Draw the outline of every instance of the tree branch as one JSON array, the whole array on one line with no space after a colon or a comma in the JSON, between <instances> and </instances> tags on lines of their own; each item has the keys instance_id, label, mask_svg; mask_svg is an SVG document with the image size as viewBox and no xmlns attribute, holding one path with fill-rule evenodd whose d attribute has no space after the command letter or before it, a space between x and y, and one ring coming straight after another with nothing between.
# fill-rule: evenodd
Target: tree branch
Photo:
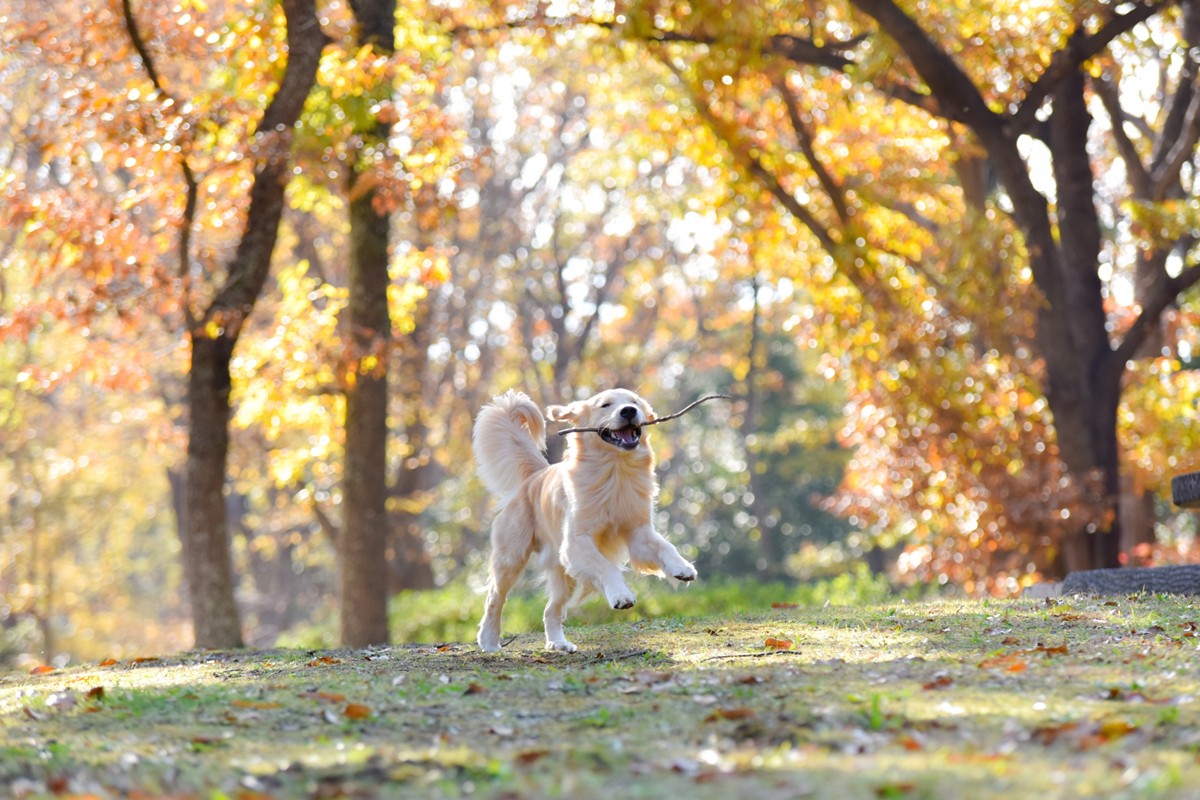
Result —
<instances>
[{"instance_id":1,"label":"tree branch","mask_svg":"<svg viewBox=\"0 0 1200 800\"><path fill-rule=\"evenodd\" d=\"M1149 197L1150 181L1148 172L1133 142L1125 131L1124 125L1128 117L1120 103L1118 87L1109 75L1106 74L1092 79L1091 84L1109 116L1111 129L1117 149L1125 165L1136 195L1140 197Z\"/></svg>"},{"instance_id":2,"label":"tree branch","mask_svg":"<svg viewBox=\"0 0 1200 800\"><path fill-rule=\"evenodd\" d=\"M942 107L959 116L987 145L993 140L1003 138L1003 118L991 110L977 87L949 54L932 41L921 27L891 0L852 0L853 5L877 21L882 31L895 40L911 61L915 69Z\"/></svg>"},{"instance_id":3,"label":"tree branch","mask_svg":"<svg viewBox=\"0 0 1200 800\"><path fill-rule=\"evenodd\" d=\"M1021 132L1034 124L1038 110L1060 82L1067 76L1078 71L1079 67L1108 47L1112 41L1149 18L1170 0L1152 0L1144 3L1137 3L1127 12L1114 15L1095 34L1088 34L1084 29L1077 29L1068 39L1066 46L1053 55L1047 68L1032 85L1012 117L1013 124Z\"/></svg>"},{"instance_id":4,"label":"tree branch","mask_svg":"<svg viewBox=\"0 0 1200 800\"><path fill-rule=\"evenodd\" d=\"M1164 273L1164 280L1156 281L1152 296L1144 302L1140 312L1126 333L1120 344L1116 347L1110 360L1113 369L1122 370L1127 362L1135 357L1154 327L1158 325L1164 311L1185 291L1200 283L1200 261L1184 268L1178 276L1171 278Z\"/></svg>"},{"instance_id":5,"label":"tree branch","mask_svg":"<svg viewBox=\"0 0 1200 800\"><path fill-rule=\"evenodd\" d=\"M182 288L182 307L186 325L190 328L195 326L197 319L191 308L190 259L191 230L194 224L200 182L190 165L186 151L180 147L179 159L180 169L185 185L185 202L179 235L177 272ZM122 0L122 9L125 27L135 51L138 55L150 81L160 95L170 101L173 107L180 108L179 103L165 88L161 80L153 59L141 35L132 6L132 0Z\"/></svg>"},{"instance_id":6,"label":"tree branch","mask_svg":"<svg viewBox=\"0 0 1200 800\"><path fill-rule=\"evenodd\" d=\"M819 158L816 151L813 137L803 119L793 94L787 84L786 77L774 75L773 80L776 90L784 101L789 121L800 148L817 177L818 181L832 202L840 222L844 225L849 217L844 192Z\"/></svg>"}]
</instances>

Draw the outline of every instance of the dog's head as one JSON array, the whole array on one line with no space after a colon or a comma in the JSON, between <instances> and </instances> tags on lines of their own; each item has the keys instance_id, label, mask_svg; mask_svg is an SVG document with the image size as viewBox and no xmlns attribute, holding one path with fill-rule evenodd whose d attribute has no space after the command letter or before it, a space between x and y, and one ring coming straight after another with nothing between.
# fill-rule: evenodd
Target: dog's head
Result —
<instances>
[{"instance_id":1,"label":"dog's head","mask_svg":"<svg viewBox=\"0 0 1200 800\"><path fill-rule=\"evenodd\" d=\"M645 400L635 393L626 389L614 389L601 392L585 400L577 401L564 406L552 405L545 410L548 420L559 422L569 422L574 427L595 428L599 430L598 436L606 445L625 451L635 451L645 443L642 426L655 418L653 410Z\"/></svg>"}]
</instances>

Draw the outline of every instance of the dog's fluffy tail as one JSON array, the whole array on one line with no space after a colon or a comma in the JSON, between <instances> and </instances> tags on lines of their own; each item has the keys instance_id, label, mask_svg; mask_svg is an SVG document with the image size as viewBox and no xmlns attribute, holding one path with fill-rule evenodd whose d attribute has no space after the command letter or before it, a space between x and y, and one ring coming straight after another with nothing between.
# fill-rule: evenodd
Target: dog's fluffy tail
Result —
<instances>
[{"instance_id":1,"label":"dog's fluffy tail","mask_svg":"<svg viewBox=\"0 0 1200 800\"><path fill-rule=\"evenodd\" d=\"M527 395L510 389L504 394L496 397L482 409L476 419L473 434L474 453L479 475L489 491L500 497L506 497L516 491L526 479L549 466L544 453L546 431L545 420L539 408Z\"/></svg>"}]
</instances>

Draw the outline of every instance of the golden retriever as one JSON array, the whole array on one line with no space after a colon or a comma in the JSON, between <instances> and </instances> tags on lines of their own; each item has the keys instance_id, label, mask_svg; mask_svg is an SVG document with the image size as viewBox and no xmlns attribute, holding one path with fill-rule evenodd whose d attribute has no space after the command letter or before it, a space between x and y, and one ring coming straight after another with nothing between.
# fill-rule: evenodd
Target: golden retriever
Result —
<instances>
[{"instance_id":1,"label":"golden retriever","mask_svg":"<svg viewBox=\"0 0 1200 800\"><path fill-rule=\"evenodd\" d=\"M626 558L640 572L691 581L698 577L695 569L653 526L657 486L654 456L642 426L655 418L648 403L632 391L614 388L565 406L548 406L545 419L536 404L525 394L511 390L487 403L476 419L473 435L474 452L480 478L502 502L491 528L490 581L484 613L479 626L478 643L482 651L499 651L502 611L507 595L535 552L545 575L548 601L543 615L547 649L572 653L577 647L565 638L563 627L567 606L577 588L602 593L612 608L632 608L636 599L622 575ZM543 454L547 419L600 431L570 433L562 461L551 466Z\"/></svg>"}]
</instances>

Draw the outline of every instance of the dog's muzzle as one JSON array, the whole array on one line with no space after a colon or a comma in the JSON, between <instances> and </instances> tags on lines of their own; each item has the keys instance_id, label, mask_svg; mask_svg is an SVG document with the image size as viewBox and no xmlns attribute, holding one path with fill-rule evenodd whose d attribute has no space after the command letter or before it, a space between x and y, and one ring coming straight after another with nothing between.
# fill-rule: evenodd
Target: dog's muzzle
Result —
<instances>
[{"instance_id":1,"label":"dog's muzzle","mask_svg":"<svg viewBox=\"0 0 1200 800\"><path fill-rule=\"evenodd\" d=\"M640 445L641 427L634 425L617 429L604 428L599 431L601 439L621 449L630 450L636 449Z\"/></svg>"}]
</instances>

